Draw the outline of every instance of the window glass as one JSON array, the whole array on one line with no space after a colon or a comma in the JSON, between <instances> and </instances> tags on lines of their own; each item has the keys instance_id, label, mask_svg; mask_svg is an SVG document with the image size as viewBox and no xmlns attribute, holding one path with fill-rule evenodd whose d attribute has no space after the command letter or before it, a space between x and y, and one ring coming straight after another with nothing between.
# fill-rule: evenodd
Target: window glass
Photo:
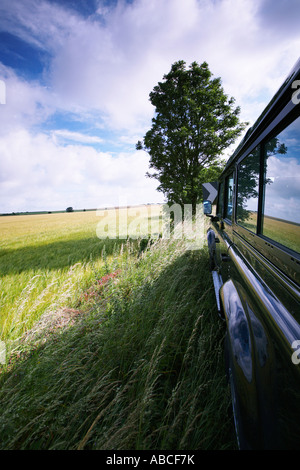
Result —
<instances>
[{"instance_id":1,"label":"window glass","mask_svg":"<svg viewBox=\"0 0 300 470\"><path fill-rule=\"evenodd\" d=\"M300 253L300 118L298 117L295 121L282 132L267 142L264 149L264 164L265 168L264 175L264 197L262 234Z\"/></svg>"},{"instance_id":2,"label":"window glass","mask_svg":"<svg viewBox=\"0 0 300 470\"><path fill-rule=\"evenodd\" d=\"M237 208L237 212L236 219L239 224L256 233L258 202L259 180L260 158L260 146L253 150L241 163L238 168Z\"/></svg>"},{"instance_id":3,"label":"window glass","mask_svg":"<svg viewBox=\"0 0 300 470\"><path fill-rule=\"evenodd\" d=\"M225 213L225 218L230 218L230 220L232 216L233 198L233 175L230 175L226 180L226 190L225 188L226 194Z\"/></svg>"}]
</instances>

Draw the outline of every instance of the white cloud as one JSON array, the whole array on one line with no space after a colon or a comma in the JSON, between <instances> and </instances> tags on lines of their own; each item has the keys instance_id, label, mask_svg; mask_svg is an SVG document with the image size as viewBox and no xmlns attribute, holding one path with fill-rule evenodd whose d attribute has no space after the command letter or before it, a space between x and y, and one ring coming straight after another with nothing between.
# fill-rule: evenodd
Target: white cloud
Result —
<instances>
[{"instance_id":1,"label":"white cloud","mask_svg":"<svg viewBox=\"0 0 300 470\"><path fill-rule=\"evenodd\" d=\"M20 210L30 206L41 208L51 203L60 208L66 204L75 206L84 201L92 206L99 205L102 198L113 205L119 192L144 202L163 199L155 190L156 182L144 178L148 165L148 157L141 152L137 153L133 147L150 126L154 110L149 101L149 93L170 69L172 62L183 59L189 64L194 60L200 63L207 61L214 76L220 76L226 93L235 97L242 110L242 120L255 121L297 60L300 47L300 32L296 27L294 10L285 8L283 17L278 2L270 17L270 0L136 0L132 2L119 1L116 7L105 6L99 0L97 14L85 18L58 3L36 0L2 0L0 7L0 30L16 35L41 51L48 53L41 82L22 79L9 68L0 63L0 77L6 84L6 105L0 106L0 173L2 210ZM102 132L98 135L93 130L88 134L77 128L55 128L55 120L51 132L43 130L45 121L58 112L75 113L79 121L86 119ZM108 144L108 138L104 141L105 128L114 130L116 137L113 149L120 148L119 154L98 151L91 145ZM285 33L290 20L293 25L293 35ZM131 152L124 153L121 145L132 145Z\"/></svg>"},{"instance_id":2,"label":"white cloud","mask_svg":"<svg viewBox=\"0 0 300 470\"><path fill-rule=\"evenodd\" d=\"M29 127L34 125L38 125L46 119L55 110L55 104L51 98L51 95L47 89L36 82L28 82L17 76L13 70L0 63L0 78L4 81L6 89L6 103L0 107L0 135L5 134L11 130L18 128Z\"/></svg>"},{"instance_id":3,"label":"white cloud","mask_svg":"<svg viewBox=\"0 0 300 470\"><path fill-rule=\"evenodd\" d=\"M184 59L188 64L195 60L200 63L206 60L215 76L221 76L226 92L236 98L253 120L266 104L266 98L271 98L297 57L300 44L300 35L295 34L293 39L284 37L277 29L259 28L259 4L251 0L225 0L221 1L173 0L141 0L128 4L119 1L119 6L106 14L104 24L89 20L84 22L74 17L64 26L73 33L64 36L64 46L56 49L51 66L52 87L63 95L66 103L76 103L83 107L101 110L108 126L129 130L140 124L149 122L154 111L148 100L149 93L176 60ZM286 16L287 20L294 15L291 10ZM246 105L250 97L250 106Z\"/></svg>"},{"instance_id":4,"label":"white cloud","mask_svg":"<svg viewBox=\"0 0 300 470\"><path fill-rule=\"evenodd\" d=\"M0 212L28 210L29 203L32 210L57 210L69 205L78 208L98 207L119 204L119 198L125 198L132 204L136 203L159 202L158 193L155 198L155 184L151 181L142 179L148 167L148 157L144 152L122 153L115 156L110 154L97 151L93 148L82 145L73 145L61 146L55 143L52 138L43 134L33 135L23 129L9 134L0 140Z\"/></svg>"}]
</instances>

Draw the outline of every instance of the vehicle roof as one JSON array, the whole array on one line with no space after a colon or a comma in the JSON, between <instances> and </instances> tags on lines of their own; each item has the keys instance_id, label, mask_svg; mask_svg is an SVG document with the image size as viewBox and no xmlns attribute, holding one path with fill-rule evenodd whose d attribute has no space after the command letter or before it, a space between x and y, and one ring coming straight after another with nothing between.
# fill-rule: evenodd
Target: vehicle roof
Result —
<instances>
[{"instance_id":1,"label":"vehicle roof","mask_svg":"<svg viewBox=\"0 0 300 470\"><path fill-rule=\"evenodd\" d=\"M276 113L278 113L287 103L291 98L290 93L287 93L290 87L292 82L298 77L300 77L300 57L277 92L261 114L252 127L248 129L244 137L236 149L227 162L223 173L227 171L228 167L234 162L241 153L243 151L253 142L256 137L270 122L274 116L274 110L276 107Z\"/></svg>"}]
</instances>

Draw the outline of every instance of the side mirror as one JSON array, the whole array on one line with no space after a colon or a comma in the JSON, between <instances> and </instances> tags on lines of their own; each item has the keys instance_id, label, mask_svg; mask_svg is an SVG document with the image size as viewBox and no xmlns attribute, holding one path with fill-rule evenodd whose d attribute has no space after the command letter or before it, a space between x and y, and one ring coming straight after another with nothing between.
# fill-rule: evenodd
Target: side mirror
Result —
<instances>
[{"instance_id":1,"label":"side mirror","mask_svg":"<svg viewBox=\"0 0 300 470\"><path fill-rule=\"evenodd\" d=\"M203 211L205 215L210 215L212 212L212 206L211 201L207 200L206 199L203 203Z\"/></svg>"}]
</instances>

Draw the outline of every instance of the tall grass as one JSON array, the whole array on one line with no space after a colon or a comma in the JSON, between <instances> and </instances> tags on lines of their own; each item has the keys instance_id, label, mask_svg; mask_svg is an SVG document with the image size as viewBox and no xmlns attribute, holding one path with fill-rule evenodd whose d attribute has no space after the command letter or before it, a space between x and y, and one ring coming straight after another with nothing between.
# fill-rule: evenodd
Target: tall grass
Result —
<instances>
[{"instance_id":1,"label":"tall grass","mask_svg":"<svg viewBox=\"0 0 300 470\"><path fill-rule=\"evenodd\" d=\"M224 327L216 316L213 290L208 273L208 258L205 250L188 250L184 240L159 240L140 253L130 241L111 257L102 256L102 266L84 287L77 291L77 297L72 303L53 310L46 310L31 330L24 331L20 339L11 342L8 364L3 368L0 378L0 449L149 449L154 450L225 449L234 447L233 427L230 412L230 396L224 372L223 355Z\"/></svg>"}]
</instances>

